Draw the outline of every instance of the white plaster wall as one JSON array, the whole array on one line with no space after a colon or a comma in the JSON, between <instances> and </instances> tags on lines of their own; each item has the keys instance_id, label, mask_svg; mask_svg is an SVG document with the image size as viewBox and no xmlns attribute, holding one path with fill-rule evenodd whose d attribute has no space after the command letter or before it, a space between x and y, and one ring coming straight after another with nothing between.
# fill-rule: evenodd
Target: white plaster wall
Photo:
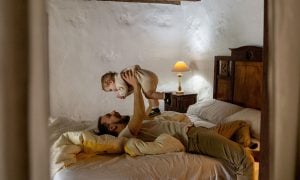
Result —
<instances>
[{"instance_id":1,"label":"white plaster wall","mask_svg":"<svg viewBox=\"0 0 300 180\"><path fill-rule=\"evenodd\" d=\"M215 55L230 55L228 48L233 48L245 45L263 45L263 1L259 0L203 0L199 2L184 2L179 6L173 5L134 3L108 2L77 0L48 0L49 25L50 87L50 107L52 116L66 116L78 119L86 119L91 120L96 119L99 115L115 109L123 113L131 113L133 101L132 96L124 100L117 99L113 93L106 93L100 89L99 79L103 73L110 71L119 71L125 67L137 64L144 68L154 71L160 77L158 91L175 91L177 87L177 76L170 71L174 63L178 60L185 60L190 66L192 71L184 74L184 79L183 87L185 91L198 93L198 100L212 97L213 77L213 64ZM164 104L161 100L161 110Z\"/></svg>"}]
</instances>

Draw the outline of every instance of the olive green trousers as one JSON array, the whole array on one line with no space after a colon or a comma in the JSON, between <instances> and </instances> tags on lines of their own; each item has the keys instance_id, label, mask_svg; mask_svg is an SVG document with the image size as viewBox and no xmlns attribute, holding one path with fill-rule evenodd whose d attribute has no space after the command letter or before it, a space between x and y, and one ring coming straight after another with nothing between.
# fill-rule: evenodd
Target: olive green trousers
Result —
<instances>
[{"instance_id":1,"label":"olive green trousers","mask_svg":"<svg viewBox=\"0 0 300 180\"><path fill-rule=\"evenodd\" d=\"M236 173L238 179L247 179L252 180L254 177L254 160L250 152L241 145L245 143L240 139L243 139L250 142L250 138L249 129L246 128L247 124L242 121L233 121L235 122L226 123L218 125L210 129L201 127L191 127L187 133L188 137L188 143L187 152L201 154L210 156L216 158L220 159L228 164ZM240 137L239 141L242 142L237 143L229 139L237 133L238 133ZM247 137L243 137L244 134Z\"/></svg>"}]
</instances>

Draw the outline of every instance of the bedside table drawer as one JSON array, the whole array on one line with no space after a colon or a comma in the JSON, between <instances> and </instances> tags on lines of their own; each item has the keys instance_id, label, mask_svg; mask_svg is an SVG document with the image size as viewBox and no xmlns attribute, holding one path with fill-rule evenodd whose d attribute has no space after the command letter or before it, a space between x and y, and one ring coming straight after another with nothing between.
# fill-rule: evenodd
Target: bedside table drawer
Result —
<instances>
[{"instance_id":1,"label":"bedside table drawer","mask_svg":"<svg viewBox=\"0 0 300 180\"><path fill-rule=\"evenodd\" d=\"M165 101L165 110L168 111L174 111L184 113L186 112L190 104L195 104L197 100L197 94L185 93L187 94L177 94L173 93L170 98L170 99Z\"/></svg>"},{"instance_id":2,"label":"bedside table drawer","mask_svg":"<svg viewBox=\"0 0 300 180\"><path fill-rule=\"evenodd\" d=\"M196 102L196 97L194 96L189 96L187 97L182 97L177 100L178 106L179 107L179 111L177 112L181 112L185 113L190 105L193 104L197 103Z\"/></svg>"}]
</instances>

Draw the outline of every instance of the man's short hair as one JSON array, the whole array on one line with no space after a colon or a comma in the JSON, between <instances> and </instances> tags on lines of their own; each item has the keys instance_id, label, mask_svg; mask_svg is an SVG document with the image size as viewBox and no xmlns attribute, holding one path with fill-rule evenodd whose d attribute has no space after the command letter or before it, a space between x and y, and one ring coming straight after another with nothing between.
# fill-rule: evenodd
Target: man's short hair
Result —
<instances>
[{"instance_id":1,"label":"man's short hair","mask_svg":"<svg viewBox=\"0 0 300 180\"><path fill-rule=\"evenodd\" d=\"M101 115L98 119L98 132L94 131L96 133L94 134L100 135L107 134L112 135L117 137L118 135L118 133L113 131L110 131L107 126L107 125L101 123L101 119L102 117Z\"/></svg>"}]
</instances>

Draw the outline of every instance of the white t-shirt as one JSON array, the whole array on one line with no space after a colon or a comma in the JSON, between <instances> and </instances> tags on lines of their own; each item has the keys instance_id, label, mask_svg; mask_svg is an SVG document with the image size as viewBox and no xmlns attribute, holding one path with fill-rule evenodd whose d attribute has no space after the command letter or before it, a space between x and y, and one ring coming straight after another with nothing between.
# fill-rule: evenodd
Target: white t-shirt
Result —
<instances>
[{"instance_id":1,"label":"white t-shirt","mask_svg":"<svg viewBox=\"0 0 300 180\"><path fill-rule=\"evenodd\" d=\"M121 132L120 131L119 137L126 137L128 138L135 137L142 140L146 142L151 142L155 140L159 135L164 134L162 133L168 134L178 139L179 140L187 147L188 140L187 133L188 127L192 126L192 123L179 122L175 121L171 121L163 120L165 121L155 120L144 120L142 124L142 126L137 136L132 135L127 125Z\"/></svg>"}]
</instances>

